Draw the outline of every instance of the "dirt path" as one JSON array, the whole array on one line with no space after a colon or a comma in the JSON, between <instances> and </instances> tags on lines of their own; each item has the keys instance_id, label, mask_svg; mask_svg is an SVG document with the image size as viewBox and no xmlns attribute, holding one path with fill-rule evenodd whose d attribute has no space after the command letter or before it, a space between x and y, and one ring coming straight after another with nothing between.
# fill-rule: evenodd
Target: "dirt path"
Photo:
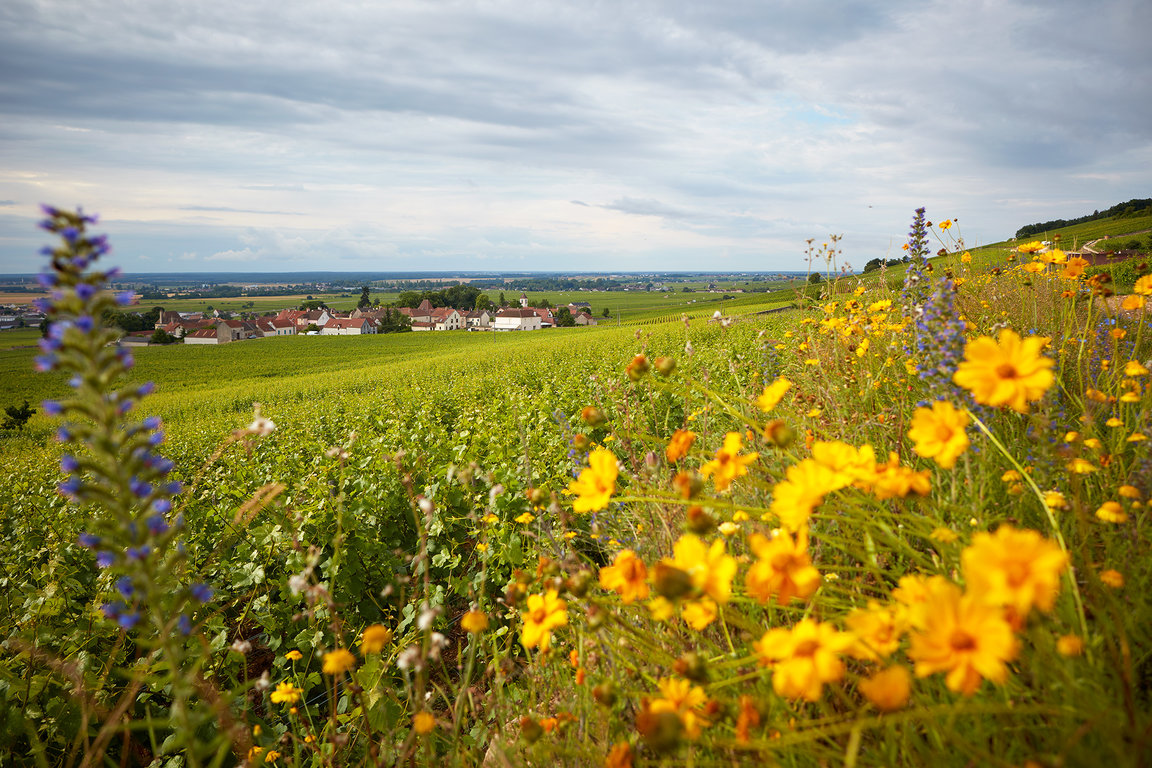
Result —
<instances>
[{"instance_id":1,"label":"dirt path","mask_svg":"<svg viewBox=\"0 0 1152 768\"><path fill-rule=\"evenodd\" d=\"M1081 251L1092 253L1100 253L1093 248L1094 245L1106 239L1120 238L1152 232L1152 228L1143 230L1109 236L1106 238L1098 238L1088 242L1081 246Z\"/></svg>"}]
</instances>

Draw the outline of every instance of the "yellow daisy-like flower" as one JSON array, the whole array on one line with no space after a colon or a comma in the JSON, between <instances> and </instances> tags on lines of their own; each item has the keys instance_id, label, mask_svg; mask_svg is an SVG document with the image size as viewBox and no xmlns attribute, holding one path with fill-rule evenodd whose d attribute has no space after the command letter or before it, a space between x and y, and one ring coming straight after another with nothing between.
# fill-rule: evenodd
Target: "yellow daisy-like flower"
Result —
<instances>
[{"instance_id":1,"label":"yellow daisy-like flower","mask_svg":"<svg viewBox=\"0 0 1152 768\"><path fill-rule=\"evenodd\" d=\"M911 693L911 675L905 666L897 665L878 672L866 679L860 681L859 690L869 702L883 712L889 712L899 710L905 706Z\"/></svg>"},{"instance_id":2,"label":"yellow daisy-like flower","mask_svg":"<svg viewBox=\"0 0 1152 768\"><path fill-rule=\"evenodd\" d=\"M1003 684L1008 674L1007 663L1015 658L1018 648L1012 627L1004 617L1001 607L962 593L959 587L943 579L933 579L928 582L929 593L920 617L923 629L913 634L908 655L915 663L915 676L924 677L939 672L946 673L945 683L949 689L967 696L973 695L984 679Z\"/></svg>"},{"instance_id":3,"label":"yellow daisy-like flower","mask_svg":"<svg viewBox=\"0 0 1152 768\"><path fill-rule=\"evenodd\" d=\"M812 564L807 549L807 536L802 533L796 541L786 532L781 532L770 540L758 532L748 538L749 547L759 559L749 569L745 578L746 591L761 603L765 603L774 596L778 604L785 605L793 598L806 599L812 595L820 585L821 575Z\"/></svg>"},{"instance_id":4,"label":"yellow daisy-like flower","mask_svg":"<svg viewBox=\"0 0 1152 768\"><path fill-rule=\"evenodd\" d=\"M792 386L792 382L784 376L776 379L773 383L766 387L762 394L756 399L756 404L763 412L767 413L774 409Z\"/></svg>"},{"instance_id":5,"label":"yellow daisy-like flower","mask_svg":"<svg viewBox=\"0 0 1152 768\"><path fill-rule=\"evenodd\" d=\"M961 255L961 262L967 264L972 262L972 256L970 252L966 251Z\"/></svg>"},{"instance_id":6,"label":"yellow daisy-like flower","mask_svg":"<svg viewBox=\"0 0 1152 768\"><path fill-rule=\"evenodd\" d=\"M1030 337L1022 340L1012 329L1002 329L996 342L988 337L981 337L968 343L965 349L965 360L961 362L953 376L953 381L971 392L978 403L993 406L1006 405L1021 413L1029 412L1029 402L1039 400L1055 381L1051 369L1055 361L1042 355L1041 351L1050 340L1045 337Z\"/></svg>"},{"instance_id":7,"label":"yellow daisy-like flower","mask_svg":"<svg viewBox=\"0 0 1152 768\"><path fill-rule=\"evenodd\" d=\"M857 608L852 610L845 620L855 639L853 646L849 649L849 653L856 658L873 661L888 657L898 649L902 638L908 627L908 612L895 607L882 605L874 600L869 600L866 609Z\"/></svg>"},{"instance_id":8,"label":"yellow daisy-like flower","mask_svg":"<svg viewBox=\"0 0 1152 768\"><path fill-rule=\"evenodd\" d=\"M958 540L959 535L948 527L937 527L931 532L930 537L933 540L943 544L951 544Z\"/></svg>"},{"instance_id":9,"label":"yellow daisy-like flower","mask_svg":"<svg viewBox=\"0 0 1152 768\"><path fill-rule=\"evenodd\" d=\"M1123 575L1118 571L1111 568L1100 573L1099 577L1102 582L1113 589L1119 589L1123 587L1125 582Z\"/></svg>"},{"instance_id":10,"label":"yellow daisy-like flower","mask_svg":"<svg viewBox=\"0 0 1152 768\"><path fill-rule=\"evenodd\" d=\"M1152 295L1152 274L1141 276L1138 280L1137 280L1133 289L1136 294L1147 296Z\"/></svg>"},{"instance_id":11,"label":"yellow daisy-like flower","mask_svg":"<svg viewBox=\"0 0 1152 768\"><path fill-rule=\"evenodd\" d=\"M581 471L578 479L572 481L564 492L578 497L573 501L573 509L577 512L591 512L600 510L605 508L616 489L616 480L618 472L617 457L607 448L598 448L589 455L589 467Z\"/></svg>"},{"instance_id":12,"label":"yellow daisy-like flower","mask_svg":"<svg viewBox=\"0 0 1152 768\"><path fill-rule=\"evenodd\" d=\"M1127 521L1128 516L1119 503L1115 501L1106 501L1095 511L1095 516L1102 521L1117 524L1121 524Z\"/></svg>"},{"instance_id":13,"label":"yellow daisy-like flower","mask_svg":"<svg viewBox=\"0 0 1152 768\"><path fill-rule=\"evenodd\" d=\"M356 658L354 654L345 649L336 649L325 654L323 658L322 669L325 674L336 676L352 670L356 667Z\"/></svg>"},{"instance_id":14,"label":"yellow daisy-like flower","mask_svg":"<svg viewBox=\"0 0 1152 768\"><path fill-rule=\"evenodd\" d=\"M560 599L556 590L549 590L544 594L533 594L528 597L527 608L522 615L524 625L521 635L521 641L525 648L539 647L542 653L550 649L552 630L568 624L567 603Z\"/></svg>"},{"instance_id":15,"label":"yellow daisy-like flower","mask_svg":"<svg viewBox=\"0 0 1152 768\"><path fill-rule=\"evenodd\" d=\"M643 561L631 549L624 549L617 554L612 565L601 567L599 574L599 583L602 588L613 590L621 596L621 602L628 605L636 601L648 598L649 588L647 581L647 568Z\"/></svg>"},{"instance_id":16,"label":"yellow daisy-like flower","mask_svg":"<svg viewBox=\"0 0 1152 768\"><path fill-rule=\"evenodd\" d=\"M1125 364L1124 373L1125 376L1132 377L1144 376L1149 374L1149 369L1139 362L1135 360L1130 360Z\"/></svg>"},{"instance_id":17,"label":"yellow daisy-like flower","mask_svg":"<svg viewBox=\"0 0 1152 768\"><path fill-rule=\"evenodd\" d=\"M1068 503L1064 495L1058 491L1048 491L1044 493L1044 499L1046 506L1052 509L1064 509L1068 507Z\"/></svg>"},{"instance_id":18,"label":"yellow daisy-like flower","mask_svg":"<svg viewBox=\"0 0 1152 768\"><path fill-rule=\"evenodd\" d=\"M699 600L686 601L682 609L682 618L693 630L700 631L704 629L717 619L719 612L719 608L715 601L707 597L703 597Z\"/></svg>"},{"instance_id":19,"label":"yellow daisy-like flower","mask_svg":"<svg viewBox=\"0 0 1152 768\"><path fill-rule=\"evenodd\" d=\"M379 653L391 640L393 636L393 631L379 624L369 626L364 630L361 640L361 650L365 653Z\"/></svg>"},{"instance_id":20,"label":"yellow daisy-like flower","mask_svg":"<svg viewBox=\"0 0 1152 768\"><path fill-rule=\"evenodd\" d=\"M1090 264L1087 260L1081 257L1072 257L1064 266L1060 273L1060 277L1070 280L1075 280L1080 278Z\"/></svg>"},{"instance_id":21,"label":"yellow daisy-like flower","mask_svg":"<svg viewBox=\"0 0 1152 768\"><path fill-rule=\"evenodd\" d=\"M1034 241L1017 246L1016 251L1020 253L1035 253L1041 251L1045 248L1044 244L1040 241Z\"/></svg>"},{"instance_id":22,"label":"yellow daisy-like flower","mask_svg":"<svg viewBox=\"0 0 1152 768\"><path fill-rule=\"evenodd\" d=\"M514 518L515 522L523 524L529 524L536 519L535 515L530 512L525 512Z\"/></svg>"},{"instance_id":23,"label":"yellow daisy-like flower","mask_svg":"<svg viewBox=\"0 0 1152 768\"><path fill-rule=\"evenodd\" d=\"M825 495L836 488L836 477L831 470L811 459L805 459L785 471L785 479L774 486L771 511L788 531L797 531L807 524L808 520L814 509L822 503Z\"/></svg>"},{"instance_id":24,"label":"yellow daisy-like flower","mask_svg":"<svg viewBox=\"0 0 1152 768\"><path fill-rule=\"evenodd\" d=\"M820 698L824 684L838 681L844 674L844 665L840 657L855 641L850 634L838 632L833 625L806 618L791 628L777 628L769 630L754 645L761 665L773 667L772 681L775 693L786 698L797 699L801 698L814 702Z\"/></svg>"},{"instance_id":25,"label":"yellow daisy-like flower","mask_svg":"<svg viewBox=\"0 0 1152 768\"><path fill-rule=\"evenodd\" d=\"M487 629L489 622L488 616L482 611L475 609L470 609L461 619L461 627L467 632L471 634L478 634Z\"/></svg>"},{"instance_id":26,"label":"yellow daisy-like flower","mask_svg":"<svg viewBox=\"0 0 1152 768\"><path fill-rule=\"evenodd\" d=\"M962 566L969 591L994 604L1006 606L1011 620L1021 623L1034 605L1045 613L1051 610L1060 587L1060 576L1068 564L1068 556L1056 543L1043 537L1036 531L1028 529L1017 529L1005 523L993 533L976 533L970 546L961 555Z\"/></svg>"},{"instance_id":27,"label":"yellow daisy-like flower","mask_svg":"<svg viewBox=\"0 0 1152 768\"><path fill-rule=\"evenodd\" d=\"M1082 458L1076 457L1066 465L1066 469L1074 474L1088 474L1096 471L1097 469L1092 463Z\"/></svg>"},{"instance_id":28,"label":"yellow daisy-like flower","mask_svg":"<svg viewBox=\"0 0 1152 768\"><path fill-rule=\"evenodd\" d=\"M412 722L414 731L419 735L425 735L431 732L435 728L436 722L434 715L426 711L422 711L415 714Z\"/></svg>"},{"instance_id":29,"label":"yellow daisy-like flower","mask_svg":"<svg viewBox=\"0 0 1152 768\"><path fill-rule=\"evenodd\" d=\"M724 540L716 540L709 546L694 534L683 534L674 546L672 560L664 559L665 563L688 574L695 589L722 604L728 602L731 590L731 584L737 569L736 559L726 553L726 546Z\"/></svg>"},{"instance_id":30,"label":"yellow daisy-like flower","mask_svg":"<svg viewBox=\"0 0 1152 768\"><path fill-rule=\"evenodd\" d=\"M1138 311L1143 309L1146 305L1147 301L1143 295L1129 295L1122 300L1120 306L1121 310L1128 311Z\"/></svg>"},{"instance_id":31,"label":"yellow daisy-like flower","mask_svg":"<svg viewBox=\"0 0 1152 768\"><path fill-rule=\"evenodd\" d=\"M970 443L965 430L971 420L967 413L956 409L949 401L935 401L930 408L918 408L914 413L908 436L914 443L914 451L921 456L933 459L941 468L948 469L953 467L958 457L966 451Z\"/></svg>"},{"instance_id":32,"label":"yellow daisy-like flower","mask_svg":"<svg viewBox=\"0 0 1152 768\"><path fill-rule=\"evenodd\" d=\"M1082 638L1073 634L1067 634L1058 638L1057 643L1057 652L1066 657L1080 656L1083 653L1084 645Z\"/></svg>"},{"instance_id":33,"label":"yellow daisy-like flower","mask_svg":"<svg viewBox=\"0 0 1152 768\"><path fill-rule=\"evenodd\" d=\"M691 681L675 678L664 678L657 682L663 697L649 702L649 711L655 713L668 712L676 714L680 719L684 729L684 735L691 740L700 736L701 728L708 724L703 708L708 701L702 687L693 685Z\"/></svg>"},{"instance_id":34,"label":"yellow daisy-like flower","mask_svg":"<svg viewBox=\"0 0 1152 768\"><path fill-rule=\"evenodd\" d=\"M297 688L290 682L286 682L279 683L275 690L270 694L270 698L273 703L279 703L292 704L296 702L300 699L303 692L301 689Z\"/></svg>"},{"instance_id":35,"label":"yellow daisy-like flower","mask_svg":"<svg viewBox=\"0 0 1152 768\"><path fill-rule=\"evenodd\" d=\"M1134 499L1138 500L1142 498L1142 495L1140 491L1137 487L1126 484L1121 486L1117 489L1119 495L1124 498Z\"/></svg>"},{"instance_id":36,"label":"yellow daisy-like flower","mask_svg":"<svg viewBox=\"0 0 1152 768\"><path fill-rule=\"evenodd\" d=\"M700 474L706 477L711 476L715 487L717 491L724 491L728 489L733 480L747 474L747 466L758 458L758 453L739 455L743 445L743 439L739 432L727 432L723 446L717 450L714 459L704 464L700 469Z\"/></svg>"},{"instance_id":37,"label":"yellow daisy-like flower","mask_svg":"<svg viewBox=\"0 0 1152 768\"><path fill-rule=\"evenodd\" d=\"M285 654L285 658L290 661L297 661L302 659L303 657L302 653L298 650L294 649Z\"/></svg>"}]
</instances>

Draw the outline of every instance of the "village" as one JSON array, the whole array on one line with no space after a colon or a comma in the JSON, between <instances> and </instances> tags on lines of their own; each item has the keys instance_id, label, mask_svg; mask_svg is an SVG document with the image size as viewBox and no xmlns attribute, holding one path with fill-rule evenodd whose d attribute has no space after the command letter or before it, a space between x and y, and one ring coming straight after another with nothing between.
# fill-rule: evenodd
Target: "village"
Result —
<instances>
[{"instance_id":1,"label":"village","mask_svg":"<svg viewBox=\"0 0 1152 768\"><path fill-rule=\"evenodd\" d=\"M276 314L250 319L232 319L223 317L218 313L161 311L154 329L129 332L121 340L122 344L139 346L158 343L157 335L190 344L221 344L277 336L310 335L364 335L395 331L480 331L487 332L530 331L558 327L565 309L576 326L595 326L588 302L580 302L557 308L530 307L528 297L522 293L517 307L507 307L494 310L460 310L450 307L434 307L427 298L416 307L368 307L339 312L324 308L307 310L286 308Z\"/></svg>"}]
</instances>

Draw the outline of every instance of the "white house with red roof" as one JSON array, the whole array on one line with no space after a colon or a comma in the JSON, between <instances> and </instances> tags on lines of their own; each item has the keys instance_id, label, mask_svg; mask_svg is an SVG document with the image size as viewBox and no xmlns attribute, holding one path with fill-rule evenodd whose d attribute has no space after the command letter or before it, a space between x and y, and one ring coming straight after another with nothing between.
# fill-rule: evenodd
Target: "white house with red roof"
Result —
<instances>
[{"instance_id":1,"label":"white house with red roof","mask_svg":"<svg viewBox=\"0 0 1152 768\"><path fill-rule=\"evenodd\" d=\"M331 318L321 329L321 335L356 335L375 334L377 330L376 323L370 318Z\"/></svg>"},{"instance_id":2,"label":"white house with red roof","mask_svg":"<svg viewBox=\"0 0 1152 768\"><path fill-rule=\"evenodd\" d=\"M495 318L493 329L499 331L541 330L543 326L540 318L533 309L525 308L506 308L498 311Z\"/></svg>"}]
</instances>

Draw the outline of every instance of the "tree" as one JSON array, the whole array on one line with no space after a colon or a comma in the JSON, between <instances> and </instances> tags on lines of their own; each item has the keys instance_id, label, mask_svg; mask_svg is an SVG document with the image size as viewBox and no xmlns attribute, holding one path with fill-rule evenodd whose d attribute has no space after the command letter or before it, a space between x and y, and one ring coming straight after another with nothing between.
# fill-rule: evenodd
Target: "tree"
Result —
<instances>
[{"instance_id":1,"label":"tree","mask_svg":"<svg viewBox=\"0 0 1152 768\"><path fill-rule=\"evenodd\" d=\"M164 329L160 328L161 329L156 329L150 338L150 343L155 344L160 344L164 345L176 343L179 340L174 336L166 332Z\"/></svg>"},{"instance_id":2,"label":"tree","mask_svg":"<svg viewBox=\"0 0 1152 768\"><path fill-rule=\"evenodd\" d=\"M575 327L575 319L567 306L559 308L554 314L555 326L558 327Z\"/></svg>"},{"instance_id":3,"label":"tree","mask_svg":"<svg viewBox=\"0 0 1152 768\"><path fill-rule=\"evenodd\" d=\"M36 408L31 408L26 398L21 406L6 406L5 411L6 419L0 424L0 428L7 430L21 430L27 422L36 412Z\"/></svg>"},{"instance_id":4,"label":"tree","mask_svg":"<svg viewBox=\"0 0 1152 768\"><path fill-rule=\"evenodd\" d=\"M609 318L610 316L610 312L609 308L605 307L602 311L602 317L605 318Z\"/></svg>"},{"instance_id":5,"label":"tree","mask_svg":"<svg viewBox=\"0 0 1152 768\"><path fill-rule=\"evenodd\" d=\"M506 298L504 292L500 292L498 302L500 307L506 307L507 303Z\"/></svg>"},{"instance_id":6,"label":"tree","mask_svg":"<svg viewBox=\"0 0 1152 768\"><path fill-rule=\"evenodd\" d=\"M371 305L371 301L369 293L369 287L366 285L362 287L361 295L356 308L365 309Z\"/></svg>"},{"instance_id":7,"label":"tree","mask_svg":"<svg viewBox=\"0 0 1152 768\"><path fill-rule=\"evenodd\" d=\"M809 275L808 280L808 284L817 284L822 281L822 277L819 272L814 272Z\"/></svg>"},{"instance_id":8,"label":"tree","mask_svg":"<svg viewBox=\"0 0 1152 768\"><path fill-rule=\"evenodd\" d=\"M475 310L491 310L493 307L493 303L490 297L486 293L482 293L477 296L475 303Z\"/></svg>"}]
</instances>

